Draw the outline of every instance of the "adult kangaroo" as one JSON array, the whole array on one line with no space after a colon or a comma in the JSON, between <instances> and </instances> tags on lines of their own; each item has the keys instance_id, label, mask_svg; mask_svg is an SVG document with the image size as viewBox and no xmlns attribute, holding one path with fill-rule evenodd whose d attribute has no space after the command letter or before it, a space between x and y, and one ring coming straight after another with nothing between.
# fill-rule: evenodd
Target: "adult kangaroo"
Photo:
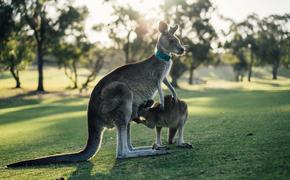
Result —
<instances>
[{"instance_id":1,"label":"adult kangaroo","mask_svg":"<svg viewBox=\"0 0 290 180\"><path fill-rule=\"evenodd\" d=\"M105 128L111 128L116 127L117 131L117 147L116 158L125 158L154 155L167 154L167 150L154 150L150 147L142 148L133 148L130 139L130 121L137 116L138 107L147 100L153 98L157 92L159 93L161 108L164 108L164 98L161 86L162 82L169 88L174 98L177 99L177 97L174 89L168 81L166 77L170 71L172 63L171 58L171 54L180 55L184 54L184 49L179 40L174 34L179 27L176 25L168 30L168 25L163 22L159 22L159 31L160 33L156 47L156 53L149 58L141 62L122 66L114 70L101 79L94 88L91 94L87 110L88 128L88 138L87 143L84 149L77 153L56 155L30 160L23 161L7 165L7 167L13 167L39 165L54 163L64 163L84 161L88 160L94 156L101 146L102 136Z\"/></svg>"}]
</instances>

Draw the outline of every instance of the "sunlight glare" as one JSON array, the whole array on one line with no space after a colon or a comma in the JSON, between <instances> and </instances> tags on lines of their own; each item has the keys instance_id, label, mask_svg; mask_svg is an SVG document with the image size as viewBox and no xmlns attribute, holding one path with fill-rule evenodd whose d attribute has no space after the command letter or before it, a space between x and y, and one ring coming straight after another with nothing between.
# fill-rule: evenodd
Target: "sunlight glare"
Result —
<instances>
[{"instance_id":1,"label":"sunlight glare","mask_svg":"<svg viewBox=\"0 0 290 180\"><path fill-rule=\"evenodd\" d=\"M101 1L87 0L76 0L75 3L78 6L85 6L87 7L89 11L89 15L87 19L86 20L86 26L85 31L89 38L90 43L91 42L99 42L105 46L110 46L110 40L107 36L106 32L97 32L93 30L92 29L93 26L99 23L104 23L104 24L108 23L113 20L111 15L113 11L111 7L107 4L102 3ZM159 21L163 18L159 9L160 6L163 2L163 0L159 1L149 0L115 0L121 5L131 5L133 8L141 13L145 19L154 19L155 23L151 24L153 26L157 25L157 21Z\"/></svg>"}]
</instances>

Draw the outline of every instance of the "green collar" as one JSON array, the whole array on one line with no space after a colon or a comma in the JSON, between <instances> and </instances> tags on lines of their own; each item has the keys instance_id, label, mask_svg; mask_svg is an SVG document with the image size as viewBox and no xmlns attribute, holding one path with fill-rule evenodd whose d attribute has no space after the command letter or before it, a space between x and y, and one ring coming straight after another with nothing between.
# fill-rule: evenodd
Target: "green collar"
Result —
<instances>
[{"instance_id":1,"label":"green collar","mask_svg":"<svg viewBox=\"0 0 290 180\"><path fill-rule=\"evenodd\" d=\"M155 54L155 56L156 56L158 60L165 61L169 61L171 57L171 56L162 52L158 50L157 51Z\"/></svg>"}]
</instances>

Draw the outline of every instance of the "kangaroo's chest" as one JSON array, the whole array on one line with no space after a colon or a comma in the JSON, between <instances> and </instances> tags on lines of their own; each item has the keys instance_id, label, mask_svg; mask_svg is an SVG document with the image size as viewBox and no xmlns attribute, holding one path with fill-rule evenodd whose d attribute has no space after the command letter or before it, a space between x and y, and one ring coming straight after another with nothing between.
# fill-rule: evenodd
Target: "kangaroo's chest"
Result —
<instances>
[{"instance_id":1,"label":"kangaroo's chest","mask_svg":"<svg viewBox=\"0 0 290 180\"><path fill-rule=\"evenodd\" d=\"M167 77L169 75L172 65L172 61L170 60L166 66L165 65L161 75L161 81L163 81L165 77Z\"/></svg>"},{"instance_id":2,"label":"kangaroo's chest","mask_svg":"<svg viewBox=\"0 0 290 180\"><path fill-rule=\"evenodd\" d=\"M158 84L162 84L162 82L164 79L169 73L172 65L172 61L171 60L167 62L166 62L161 66L152 67L142 78L136 79L135 83L136 82L137 83L134 87L133 92L134 96L134 100L136 104L140 104L149 99L153 99L157 92L158 88Z\"/></svg>"}]
</instances>

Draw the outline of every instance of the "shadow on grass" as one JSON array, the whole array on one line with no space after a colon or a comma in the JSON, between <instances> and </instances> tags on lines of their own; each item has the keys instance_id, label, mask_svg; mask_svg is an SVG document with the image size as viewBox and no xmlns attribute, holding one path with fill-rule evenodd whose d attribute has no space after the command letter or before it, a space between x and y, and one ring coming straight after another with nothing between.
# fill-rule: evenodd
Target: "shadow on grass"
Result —
<instances>
[{"instance_id":1,"label":"shadow on grass","mask_svg":"<svg viewBox=\"0 0 290 180\"><path fill-rule=\"evenodd\" d=\"M69 178L68 176L68 180L83 179L91 179L92 177L91 173L92 173L94 166L94 164L90 161L85 161L87 162L79 163L76 165L76 169L70 176Z\"/></svg>"},{"instance_id":2,"label":"shadow on grass","mask_svg":"<svg viewBox=\"0 0 290 180\"><path fill-rule=\"evenodd\" d=\"M47 117L53 115L68 113L73 112L78 112L85 111L86 109L86 105L70 106L61 106L46 105L48 106L43 106L30 108L12 112L4 113L1 116L0 125L8 124L13 123L17 123L23 121L28 121L33 120L37 118L43 117Z\"/></svg>"},{"instance_id":3,"label":"shadow on grass","mask_svg":"<svg viewBox=\"0 0 290 180\"><path fill-rule=\"evenodd\" d=\"M174 170L177 175L179 173L183 165L195 163L195 157L194 159L195 152L191 149L178 149L174 148L171 150L171 154L158 156L153 156L134 158L125 159L119 160L117 159L113 160L113 166L108 171L104 172L99 172L98 165L97 165L90 161L76 164L76 169L68 178L69 180L80 179L148 179L156 179L157 177L162 179L174 176L171 174L166 174L167 170L171 171ZM191 178L195 171L193 169L190 173ZM183 178L187 175L183 174ZM178 157L178 162L175 161ZM196 175L200 175L197 172ZM96 169L98 172L95 173ZM199 169L200 167L196 168Z\"/></svg>"},{"instance_id":4,"label":"shadow on grass","mask_svg":"<svg viewBox=\"0 0 290 180\"><path fill-rule=\"evenodd\" d=\"M34 96L36 95L35 91L33 91L29 92L20 94L10 97L0 98L0 109L6 108L17 107L25 105L32 105L40 103L40 98L36 99L37 98L32 99L28 99L25 97L29 97Z\"/></svg>"},{"instance_id":5,"label":"shadow on grass","mask_svg":"<svg viewBox=\"0 0 290 180\"><path fill-rule=\"evenodd\" d=\"M0 119L0 125L12 125L8 127L13 129L15 124L18 128L17 124L23 122L29 122L24 126L29 125L30 128L34 126L38 126L45 127L49 126L56 125L56 127L52 127L52 129L56 129L58 125L62 125L62 123L75 122L72 120L76 120L80 118L86 120L85 116L86 104L68 105L64 104L58 105L60 104L43 104L41 105L37 105L35 106L22 108L18 110L10 111L1 114Z\"/></svg>"},{"instance_id":6,"label":"shadow on grass","mask_svg":"<svg viewBox=\"0 0 290 180\"><path fill-rule=\"evenodd\" d=\"M1 99L0 104L0 108L13 108L21 106L27 106L25 108L4 113L1 114L0 125L12 123L17 123L23 121L27 121L42 117L48 117L52 115L56 115L66 113L85 111L87 107L86 103L74 105L69 104L71 103L78 102L84 97L66 97L62 99L58 99L49 103L45 104L41 104L42 101L41 98L25 98L31 96L35 95L34 91L29 93L20 95L3 99ZM38 105L36 106L29 107L29 105Z\"/></svg>"},{"instance_id":7,"label":"shadow on grass","mask_svg":"<svg viewBox=\"0 0 290 180\"><path fill-rule=\"evenodd\" d=\"M41 103L42 99L48 95L51 95L55 97L59 97L62 98L62 99L54 101L57 103L69 103L75 101L79 101L80 98L90 98L88 97L90 96L81 94L79 95L72 95L66 92L67 91L61 92L41 92L33 91L29 91L27 92L18 94L14 96L10 97L0 98L0 109L6 108L17 107L25 105L32 105Z\"/></svg>"},{"instance_id":8,"label":"shadow on grass","mask_svg":"<svg viewBox=\"0 0 290 180\"><path fill-rule=\"evenodd\" d=\"M275 87L281 87L282 85L281 84L269 81L265 82L257 81L255 81L255 83L265 85L269 85Z\"/></svg>"}]
</instances>

